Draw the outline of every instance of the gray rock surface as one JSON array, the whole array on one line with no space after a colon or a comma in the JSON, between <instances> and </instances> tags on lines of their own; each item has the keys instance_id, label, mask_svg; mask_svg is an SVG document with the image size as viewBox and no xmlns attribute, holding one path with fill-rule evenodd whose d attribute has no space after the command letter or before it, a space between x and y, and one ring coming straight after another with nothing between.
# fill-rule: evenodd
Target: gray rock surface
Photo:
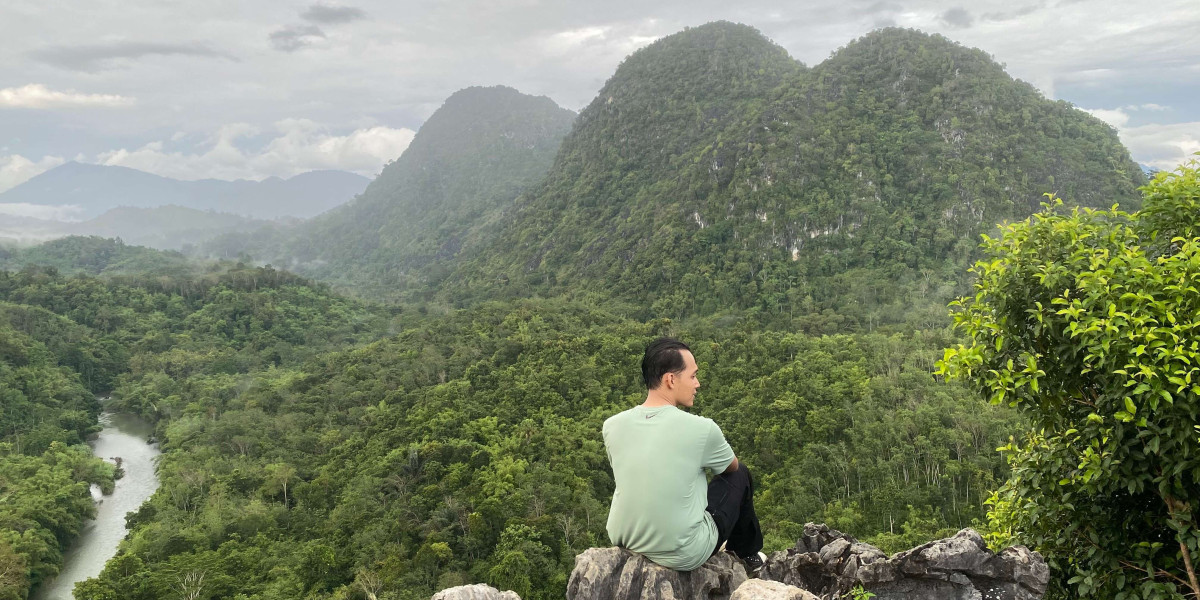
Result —
<instances>
[{"instance_id":1,"label":"gray rock surface","mask_svg":"<svg viewBox=\"0 0 1200 600\"><path fill-rule=\"evenodd\" d=\"M473 584L444 589L434 594L431 600L521 600L518 594L512 591L501 591L485 584Z\"/></svg>"},{"instance_id":2,"label":"gray rock surface","mask_svg":"<svg viewBox=\"0 0 1200 600\"><path fill-rule=\"evenodd\" d=\"M815 595L799 588L778 582L759 579L750 579L738 587L731 596L730 600L819 600Z\"/></svg>"},{"instance_id":3,"label":"gray rock surface","mask_svg":"<svg viewBox=\"0 0 1200 600\"><path fill-rule=\"evenodd\" d=\"M566 596L568 600L729 600L736 589L748 579L742 563L726 553L718 553L699 568L690 572L679 572L658 565L641 555L616 547L610 548L592 548L577 556L575 567L569 579Z\"/></svg>"},{"instance_id":4,"label":"gray rock surface","mask_svg":"<svg viewBox=\"0 0 1200 600\"><path fill-rule=\"evenodd\" d=\"M876 595L876 600L1038 600L1044 595L1049 579L1049 571L1041 555L1022 546L1008 548L997 554L990 551L978 533L967 528L952 537L934 541L888 557L878 549L825 526L806 523L803 535L793 548L772 554L760 573L761 578L793 585L827 598L840 596L859 584Z\"/></svg>"}]
</instances>

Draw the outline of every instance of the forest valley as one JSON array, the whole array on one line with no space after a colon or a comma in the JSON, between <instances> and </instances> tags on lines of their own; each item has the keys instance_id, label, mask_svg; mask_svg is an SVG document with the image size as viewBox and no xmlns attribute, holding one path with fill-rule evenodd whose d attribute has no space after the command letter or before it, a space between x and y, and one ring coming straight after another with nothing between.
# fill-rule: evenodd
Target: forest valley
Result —
<instances>
[{"instance_id":1,"label":"forest valley","mask_svg":"<svg viewBox=\"0 0 1200 600\"><path fill-rule=\"evenodd\" d=\"M647 340L669 334L691 344L704 382L693 411L717 421L739 457L755 470L767 551L791 546L807 521L823 522L892 553L973 526L993 545L1025 544L1042 552L1053 569L1050 597L1174 599L1197 596L1200 488L1200 320L1200 187L1195 164L1146 182L1110 128L1064 103L1049 102L979 52L918 32L885 29L852 43L815 68L800 64L751 28L718 22L664 38L629 57L579 116L506 88L473 88L455 95L357 201L293 228L218 239L199 256L155 251L101 238L65 238L30 249L0 249L0 600L19 599L61 569L63 552L94 510L89 484L111 489L116 471L84 446L102 409L134 412L155 424L162 451L159 491L127 520L130 533L100 576L77 584L77 599L126 600L170 598L415 600L452 585L482 581L531 599L562 598L576 554L609 543L604 526L613 485L599 431L604 419L644 398L638 365ZM498 130L461 125L484 110L510 111ZM456 137L467 129L488 137L487 158Z\"/></svg>"}]
</instances>

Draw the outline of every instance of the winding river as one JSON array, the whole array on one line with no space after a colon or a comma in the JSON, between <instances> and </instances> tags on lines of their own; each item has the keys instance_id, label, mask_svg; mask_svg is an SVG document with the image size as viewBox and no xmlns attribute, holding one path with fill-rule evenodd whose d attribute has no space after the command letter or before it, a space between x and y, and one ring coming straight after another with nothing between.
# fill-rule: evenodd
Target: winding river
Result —
<instances>
[{"instance_id":1,"label":"winding river","mask_svg":"<svg viewBox=\"0 0 1200 600\"><path fill-rule=\"evenodd\" d=\"M92 494L99 503L96 518L86 523L79 536L65 554L64 569L55 579L47 581L31 594L30 600L71 600L74 583L99 575L107 561L115 555L119 543L126 535L125 514L136 510L152 495L159 485L155 469L155 459L160 453L157 447L146 442L154 428L148 423L133 415L107 412L99 417L103 430L91 444L95 455L110 461L115 457L121 457L125 475L116 481L114 493L103 497L98 486L92 485Z\"/></svg>"}]
</instances>

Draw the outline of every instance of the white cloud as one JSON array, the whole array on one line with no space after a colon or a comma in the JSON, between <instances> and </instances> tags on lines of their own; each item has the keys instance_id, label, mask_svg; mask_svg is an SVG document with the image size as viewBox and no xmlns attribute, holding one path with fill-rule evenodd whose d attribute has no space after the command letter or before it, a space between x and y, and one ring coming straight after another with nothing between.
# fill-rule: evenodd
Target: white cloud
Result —
<instances>
[{"instance_id":1,"label":"white cloud","mask_svg":"<svg viewBox=\"0 0 1200 600\"><path fill-rule=\"evenodd\" d=\"M626 38L625 43L626 47L635 49L652 43L661 38L661 36L643 35L632 35Z\"/></svg>"},{"instance_id":2,"label":"white cloud","mask_svg":"<svg viewBox=\"0 0 1200 600\"><path fill-rule=\"evenodd\" d=\"M83 212L83 208L76 205L63 205L59 206L22 203L0 203L0 215L35 218L44 220L61 221L78 221Z\"/></svg>"},{"instance_id":3,"label":"white cloud","mask_svg":"<svg viewBox=\"0 0 1200 600\"><path fill-rule=\"evenodd\" d=\"M1199 158L1195 154L1200 151L1200 121L1170 124L1153 124L1127 128L1119 130L1121 140L1130 149L1132 156L1141 157L1139 161L1160 170L1172 170L1193 159Z\"/></svg>"},{"instance_id":4,"label":"white cloud","mask_svg":"<svg viewBox=\"0 0 1200 600\"><path fill-rule=\"evenodd\" d=\"M23 86L0 89L0 107L45 109L54 108L101 107L122 107L131 105L135 102L134 98L110 94L84 94L71 91L58 91L52 90L41 84L28 84Z\"/></svg>"},{"instance_id":5,"label":"white cloud","mask_svg":"<svg viewBox=\"0 0 1200 600\"><path fill-rule=\"evenodd\" d=\"M376 175L385 163L398 157L407 147L415 134L414 130L376 126L357 129L345 135L332 135L323 126L305 119L286 119L275 123L276 135L259 150L249 152L238 142L246 137L259 134L259 130L251 125L240 123L225 125L208 140L209 147L202 152L192 153L165 150L163 141L152 142L134 150L120 149L102 153L96 158L100 164L125 166L168 177L189 180L206 178L227 179L261 179L271 176L289 177L307 171L319 169L340 169L370 176Z\"/></svg>"},{"instance_id":6,"label":"white cloud","mask_svg":"<svg viewBox=\"0 0 1200 600\"><path fill-rule=\"evenodd\" d=\"M1129 112L1138 110L1161 111L1167 108L1152 104L1142 104L1113 109L1082 109L1117 129L1122 142L1130 151L1135 160L1161 170L1172 170L1194 158L1194 154L1200 151L1200 121L1164 124L1151 124L1129 127L1130 118Z\"/></svg>"},{"instance_id":7,"label":"white cloud","mask_svg":"<svg viewBox=\"0 0 1200 600\"><path fill-rule=\"evenodd\" d=\"M10 189L39 174L66 162L62 157L54 156L46 156L36 162L15 153L14 155L0 156L0 192Z\"/></svg>"},{"instance_id":8,"label":"white cloud","mask_svg":"<svg viewBox=\"0 0 1200 600\"><path fill-rule=\"evenodd\" d=\"M611 27L595 26L559 32L550 36L551 42L565 46L574 46L596 39L604 39Z\"/></svg>"},{"instance_id":9,"label":"white cloud","mask_svg":"<svg viewBox=\"0 0 1200 600\"><path fill-rule=\"evenodd\" d=\"M376 175L385 163L398 157L407 147L416 133L409 129L397 129L381 126L358 129L344 136L329 135L320 125L305 119L287 119L275 123L280 135L269 142L262 152L250 159L255 168L261 172L280 173L291 169L297 172L319 169L342 169L370 176Z\"/></svg>"},{"instance_id":10,"label":"white cloud","mask_svg":"<svg viewBox=\"0 0 1200 600\"><path fill-rule=\"evenodd\" d=\"M602 56L617 60L637 49L653 42L662 37L654 33L657 23L655 18L614 25L592 26L561 31L542 38L536 43L541 57L553 57L576 60L581 58L580 51L587 51L589 55Z\"/></svg>"},{"instance_id":11,"label":"white cloud","mask_svg":"<svg viewBox=\"0 0 1200 600\"><path fill-rule=\"evenodd\" d=\"M606 40L611 29L609 26L595 26L563 31L552 34L542 39L540 44L543 56L564 56L578 51L580 47L591 44L602 43Z\"/></svg>"},{"instance_id":12,"label":"white cloud","mask_svg":"<svg viewBox=\"0 0 1200 600\"><path fill-rule=\"evenodd\" d=\"M1108 124L1114 128L1119 130L1127 124L1130 118L1129 114L1124 109L1119 108L1115 109L1082 109Z\"/></svg>"}]
</instances>

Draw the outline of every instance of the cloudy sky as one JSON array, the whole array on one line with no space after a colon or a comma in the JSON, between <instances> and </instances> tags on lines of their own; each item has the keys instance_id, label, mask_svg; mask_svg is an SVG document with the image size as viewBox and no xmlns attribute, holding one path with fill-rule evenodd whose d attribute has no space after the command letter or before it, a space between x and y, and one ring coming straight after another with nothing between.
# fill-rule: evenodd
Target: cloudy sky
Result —
<instances>
[{"instance_id":1,"label":"cloudy sky","mask_svg":"<svg viewBox=\"0 0 1200 600\"><path fill-rule=\"evenodd\" d=\"M1200 3L1195 0L1148 0L1135 6L1126 0L724 0L607 0L603 1L487 0L241 2L226 0L4 0L0 16L0 192L68 160L126 166L181 179L286 177L312 169L337 168L372 176L403 151L422 122L454 91L472 85L508 85L530 94L545 95L573 111L584 108L626 54L663 36L719 18L753 25L808 65L818 64L839 47L877 27L894 25L935 32L990 53L1014 75L1035 85L1050 98L1068 100L1114 126L1138 162L1170 170L1200 150Z\"/></svg>"}]
</instances>

